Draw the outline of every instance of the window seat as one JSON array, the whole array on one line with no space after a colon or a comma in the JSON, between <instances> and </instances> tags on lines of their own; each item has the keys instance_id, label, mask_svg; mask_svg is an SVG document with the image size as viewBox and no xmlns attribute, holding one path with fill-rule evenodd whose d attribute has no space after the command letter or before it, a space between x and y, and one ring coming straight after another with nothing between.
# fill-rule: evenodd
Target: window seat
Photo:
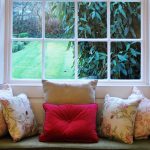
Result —
<instances>
[{"instance_id":1,"label":"window seat","mask_svg":"<svg viewBox=\"0 0 150 150\"><path fill-rule=\"evenodd\" d=\"M120 150L122 149L127 150L131 149L142 150L150 150L150 139L144 140L138 140L134 141L134 143L130 145L131 144L126 144L115 141L111 141L107 139L100 139L98 143L90 144L84 143L86 144L78 143L47 143L39 142L37 136L33 137L32 137L25 139L22 140L22 141L15 143L14 143L10 137L6 137L1 139L0 142L0 150L6 149L9 150L9 149L14 150L12 149L17 150L22 149L20 150L30 149L47 150L83 150L87 149L90 150L99 150L103 149Z\"/></svg>"}]
</instances>

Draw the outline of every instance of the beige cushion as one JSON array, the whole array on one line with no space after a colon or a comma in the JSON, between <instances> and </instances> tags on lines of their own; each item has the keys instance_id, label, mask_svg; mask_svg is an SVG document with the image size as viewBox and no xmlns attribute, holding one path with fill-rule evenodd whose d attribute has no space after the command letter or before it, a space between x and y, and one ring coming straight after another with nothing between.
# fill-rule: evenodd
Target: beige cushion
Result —
<instances>
[{"instance_id":1,"label":"beige cushion","mask_svg":"<svg viewBox=\"0 0 150 150\"><path fill-rule=\"evenodd\" d=\"M91 103L95 102L95 89L97 84L97 80L90 81L84 82L80 81L80 83L74 83L76 82L70 83L61 83L51 82L46 80L42 80L44 93L44 99L50 103L57 104L82 104Z\"/></svg>"}]
</instances>

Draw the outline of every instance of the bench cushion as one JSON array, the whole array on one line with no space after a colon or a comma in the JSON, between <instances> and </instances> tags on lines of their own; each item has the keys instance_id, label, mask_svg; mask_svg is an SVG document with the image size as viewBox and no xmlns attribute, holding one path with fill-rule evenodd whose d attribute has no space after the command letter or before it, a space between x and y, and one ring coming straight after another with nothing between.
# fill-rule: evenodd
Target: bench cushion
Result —
<instances>
[{"instance_id":1,"label":"bench cushion","mask_svg":"<svg viewBox=\"0 0 150 150\"><path fill-rule=\"evenodd\" d=\"M37 136L33 137L32 137L25 139L22 140L22 141L15 143L12 141L10 137L5 137L7 138L0 139L0 150L6 149L9 150L9 149L14 150L12 149L17 150L15 149L19 150L19 149L23 150L27 149L50 150L83 150L87 149L96 150L105 150L103 149L120 150L124 149L128 150L132 149L141 150L150 150L150 139L144 140L137 140L132 144L126 144L115 141L111 141L107 139L100 139L98 143L92 143L94 144L88 143L90 144L76 143L47 143L39 142Z\"/></svg>"}]
</instances>

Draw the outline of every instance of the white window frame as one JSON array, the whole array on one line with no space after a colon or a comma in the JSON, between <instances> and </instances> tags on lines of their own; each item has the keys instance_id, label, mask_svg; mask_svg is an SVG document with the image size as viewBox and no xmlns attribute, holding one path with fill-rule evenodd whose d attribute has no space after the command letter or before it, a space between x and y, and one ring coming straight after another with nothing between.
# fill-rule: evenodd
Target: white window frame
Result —
<instances>
[{"instance_id":1,"label":"white window frame","mask_svg":"<svg viewBox=\"0 0 150 150\"><path fill-rule=\"evenodd\" d=\"M139 80L113 80L109 78L107 79L99 80L99 84L97 85L147 85L149 84L149 80L148 76L150 72L148 68L150 63L148 63L149 57L149 52L145 50L148 50L148 31L147 33L148 25L148 0L124 0L124 2L141 2L141 11L142 9L141 15L142 13L141 20L141 39L122 39L118 41L140 41L142 42L141 47L141 51L143 51L143 53L141 53L141 79ZM9 37L11 37L12 29L11 22L12 24L12 0L6 0L6 29L5 31L6 39L5 50L6 48L5 55L5 59L6 61L5 66L6 70L4 75L5 77L4 81L13 84L36 84L41 85L41 80L33 80L19 79L15 80L11 78L11 45L12 39ZM77 65L78 51L78 44L77 46L78 41L105 41L108 43L107 54L108 56L110 56L110 43L111 41L115 41L118 39L110 39L110 15L108 15L107 20L108 25L107 27L109 32L108 33L108 37L104 39L87 39L89 40L81 39L77 39L78 33L77 19L78 15L76 11L75 12L75 38L73 39L48 39L44 38L45 32L45 21L43 18L42 22L43 29L42 32L42 38L38 38L38 39L34 38L30 38L18 39L13 38L13 40L18 40L25 41L30 39L32 41L37 40L42 41L42 54L44 58L45 53L44 48L44 41L57 40L71 41L75 41L75 68L76 72L74 80L78 81L77 78L77 69L78 69ZM110 12L110 1L116 1L121 2L121 0L87 0L85 1L90 1L107 2L107 14L111 13ZM68 0L69 1L74 1L75 3L75 10L78 10L77 9L78 5L77 6L77 2L84 1L86 0ZM110 57L109 57L108 58L108 74L110 78ZM43 58L42 64L42 65L44 69L44 60ZM44 74L45 70L41 71L43 72L42 78L44 78ZM44 11L44 4L43 2L43 8L42 8ZM44 18L45 13L42 14L43 17ZM45 2L47 0L41 0ZM58 80L61 81L65 81L63 80ZM23 0L21 1L25 1L27 0ZM63 0L66 1L68 1L67 0ZM71 80L66 80L69 81Z\"/></svg>"},{"instance_id":2,"label":"white window frame","mask_svg":"<svg viewBox=\"0 0 150 150\"><path fill-rule=\"evenodd\" d=\"M0 45L0 83L1 85L4 81L4 35L5 31L4 33L5 29L4 25L5 19L5 1L4 0L0 0L0 19L1 17L0 22L0 40L1 38Z\"/></svg>"}]
</instances>

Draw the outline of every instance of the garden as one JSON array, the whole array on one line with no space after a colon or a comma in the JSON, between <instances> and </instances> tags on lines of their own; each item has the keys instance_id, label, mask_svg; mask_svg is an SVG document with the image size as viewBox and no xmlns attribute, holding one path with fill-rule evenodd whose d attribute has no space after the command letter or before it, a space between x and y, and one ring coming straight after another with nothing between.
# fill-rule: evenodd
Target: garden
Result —
<instances>
[{"instance_id":1,"label":"garden","mask_svg":"<svg viewBox=\"0 0 150 150\"><path fill-rule=\"evenodd\" d=\"M84 78L107 79L107 74L109 68L112 79L141 79L141 43L136 40L141 38L141 4L138 2L110 2L110 39L136 39L133 41L116 41L112 41L110 45L110 56L108 54L108 45L107 41L102 42L96 41L88 41L88 39L104 39L108 37L107 22L107 6L106 2L78 2L78 39L86 39L86 41L78 41L78 78ZM21 79L25 78L38 79L42 78L42 67L44 66L45 77L49 79L75 79L75 55L74 41L67 41L55 40L45 41L44 46L44 54L42 48L42 42L38 39L42 38L42 2L14 2L13 7L13 38L15 38L12 45L12 74L13 78ZM74 21L75 17L75 10L73 2L46 2L45 11L45 39L74 39L75 35L74 31L75 25ZM28 39L32 38L35 40L17 40L17 38L28 38ZM108 64L108 57L110 57L110 68Z\"/></svg>"}]
</instances>

